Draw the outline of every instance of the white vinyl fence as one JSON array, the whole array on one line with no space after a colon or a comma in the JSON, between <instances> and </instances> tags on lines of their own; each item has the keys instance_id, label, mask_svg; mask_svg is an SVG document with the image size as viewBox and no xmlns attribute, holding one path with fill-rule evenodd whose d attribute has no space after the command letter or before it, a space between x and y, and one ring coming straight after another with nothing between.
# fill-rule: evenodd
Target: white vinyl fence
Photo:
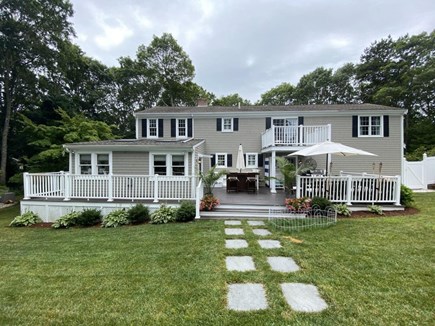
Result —
<instances>
[{"instance_id":1,"label":"white vinyl fence","mask_svg":"<svg viewBox=\"0 0 435 326\"><path fill-rule=\"evenodd\" d=\"M404 158L403 171L403 184L412 189L427 189L428 184L435 184L435 157L429 157L425 154L423 154L423 161L409 162Z\"/></svg>"},{"instance_id":2,"label":"white vinyl fence","mask_svg":"<svg viewBox=\"0 0 435 326\"><path fill-rule=\"evenodd\" d=\"M78 175L60 172L58 173L24 173L24 199L37 198L61 198L65 200L76 199L105 199L110 202L116 199L150 199L157 203L160 200L172 200L195 199L195 177L191 176L161 176L157 175L151 176L125 175Z\"/></svg>"},{"instance_id":3,"label":"white vinyl fence","mask_svg":"<svg viewBox=\"0 0 435 326\"><path fill-rule=\"evenodd\" d=\"M363 174L361 175L354 175L343 173L341 176L297 176L296 195L297 198L304 197L321 197L326 198L333 202L347 203L348 205L362 203L392 203L396 205L400 205L400 190L401 180L400 176L379 176Z\"/></svg>"}]
</instances>

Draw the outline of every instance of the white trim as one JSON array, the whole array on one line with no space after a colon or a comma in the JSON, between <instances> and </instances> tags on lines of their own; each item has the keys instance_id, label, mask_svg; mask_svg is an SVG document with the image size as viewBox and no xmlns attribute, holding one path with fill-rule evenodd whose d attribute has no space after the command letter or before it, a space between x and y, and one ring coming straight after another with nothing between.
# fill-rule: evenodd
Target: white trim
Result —
<instances>
[{"instance_id":1,"label":"white trim","mask_svg":"<svg viewBox=\"0 0 435 326\"><path fill-rule=\"evenodd\" d=\"M298 116L294 117L296 116L284 116L286 117L281 116L279 117L271 117L271 125L275 126L273 122L275 120L285 120L289 119L296 120L296 124L291 126L298 126ZM284 126L286 126L285 124Z\"/></svg>"},{"instance_id":2,"label":"white trim","mask_svg":"<svg viewBox=\"0 0 435 326\"><path fill-rule=\"evenodd\" d=\"M245 153L246 157L246 160L245 165L246 163L246 168L258 168L258 153ZM254 155L255 157L255 163L254 165L250 165L248 164L249 162L249 157L250 155Z\"/></svg>"},{"instance_id":3,"label":"white trim","mask_svg":"<svg viewBox=\"0 0 435 326\"><path fill-rule=\"evenodd\" d=\"M98 175L97 164L97 155L100 154L108 154L109 156L109 174L113 174L113 153L110 151L95 151L97 152L89 151L76 151L74 152L75 158L75 162L74 173L79 175L81 174L80 163L80 155L91 155L91 174L94 175Z\"/></svg>"},{"instance_id":4,"label":"white trim","mask_svg":"<svg viewBox=\"0 0 435 326\"><path fill-rule=\"evenodd\" d=\"M157 118L148 118L147 121L147 136L146 138L152 139L159 138L159 119ZM156 135L151 136L150 133L150 120L155 120L156 122Z\"/></svg>"},{"instance_id":5,"label":"white trim","mask_svg":"<svg viewBox=\"0 0 435 326\"><path fill-rule=\"evenodd\" d=\"M173 155L184 156L184 175L182 176L190 176L189 169L189 161L188 156L189 152L173 152L169 153L165 152L150 152L149 155L149 175L155 175L154 172L154 156L156 155L160 155L165 156L166 164L166 176L173 176L172 171L172 157Z\"/></svg>"},{"instance_id":6,"label":"white trim","mask_svg":"<svg viewBox=\"0 0 435 326\"><path fill-rule=\"evenodd\" d=\"M225 117L221 118L221 131L224 132L233 132L234 130L234 118L230 117ZM229 129L224 129L225 123L224 125L224 120L226 119L230 119L231 121L231 128Z\"/></svg>"},{"instance_id":7,"label":"white trim","mask_svg":"<svg viewBox=\"0 0 435 326\"><path fill-rule=\"evenodd\" d=\"M140 137L139 129L140 123L139 121L141 120L137 119L136 118L136 123L135 125L136 129L135 131L136 139L139 139Z\"/></svg>"},{"instance_id":8,"label":"white trim","mask_svg":"<svg viewBox=\"0 0 435 326\"><path fill-rule=\"evenodd\" d=\"M375 115L358 115L358 137L363 138L377 138L384 137L383 122L384 115L379 115L373 114ZM372 135L371 133L372 121L372 117L380 117L380 131L379 135ZM360 131L361 131L360 127L361 127L360 121L361 117L368 117L369 119L368 132L370 133L367 135L361 135Z\"/></svg>"},{"instance_id":9,"label":"white trim","mask_svg":"<svg viewBox=\"0 0 435 326\"><path fill-rule=\"evenodd\" d=\"M216 168L227 168L228 164L228 154L226 153L215 153L215 162ZM225 165L218 165L218 155L223 155L225 160Z\"/></svg>"},{"instance_id":10,"label":"white trim","mask_svg":"<svg viewBox=\"0 0 435 326\"><path fill-rule=\"evenodd\" d=\"M188 118L176 118L176 138L179 139L184 139L188 138ZM185 121L185 134L184 136L180 136L179 133L179 121L180 121L183 120Z\"/></svg>"}]
</instances>

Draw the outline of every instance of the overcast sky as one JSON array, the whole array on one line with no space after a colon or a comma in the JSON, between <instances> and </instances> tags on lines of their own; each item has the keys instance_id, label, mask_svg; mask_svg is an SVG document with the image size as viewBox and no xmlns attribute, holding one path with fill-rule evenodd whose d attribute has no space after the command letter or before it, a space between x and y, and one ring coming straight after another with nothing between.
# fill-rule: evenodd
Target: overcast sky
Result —
<instances>
[{"instance_id":1,"label":"overcast sky","mask_svg":"<svg viewBox=\"0 0 435 326\"><path fill-rule=\"evenodd\" d=\"M118 65L118 58L122 56L134 57L138 46L142 44L149 45L153 35L161 36L165 32L171 33L190 57L196 69L195 82L218 96L236 93L252 101L258 100L261 94L283 82L297 83L300 77L320 66L335 69L348 62L358 62L363 50L373 42L390 35L395 38L408 34L413 35L424 31L431 32L435 27L435 1L430 0L202 0L71 0L75 12L72 20L77 34L76 42L86 54L110 66Z\"/></svg>"}]
</instances>

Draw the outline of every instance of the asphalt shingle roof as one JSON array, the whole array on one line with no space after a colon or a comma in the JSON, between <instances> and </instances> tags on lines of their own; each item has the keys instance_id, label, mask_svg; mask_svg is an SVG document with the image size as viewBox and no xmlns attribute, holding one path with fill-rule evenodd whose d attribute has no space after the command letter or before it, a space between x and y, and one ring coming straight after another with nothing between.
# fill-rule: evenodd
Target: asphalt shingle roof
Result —
<instances>
[{"instance_id":1,"label":"asphalt shingle roof","mask_svg":"<svg viewBox=\"0 0 435 326\"><path fill-rule=\"evenodd\" d=\"M239 107L235 106L226 107L222 106L204 106L182 107L177 107L161 106L149 108L135 113L197 113L220 112L272 112L281 111L285 112L300 111L311 111L334 110L334 111L341 110L345 111L352 110L390 110L394 109L401 110L400 108L386 106L374 104L321 104L317 105L298 105L276 106L243 106Z\"/></svg>"}]
</instances>

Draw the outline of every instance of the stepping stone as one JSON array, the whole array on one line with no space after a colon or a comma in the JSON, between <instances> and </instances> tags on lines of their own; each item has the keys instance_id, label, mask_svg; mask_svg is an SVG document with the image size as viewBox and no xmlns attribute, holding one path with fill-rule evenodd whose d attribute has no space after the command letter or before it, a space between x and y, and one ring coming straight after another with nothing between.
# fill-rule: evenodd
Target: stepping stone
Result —
<instances>
[{"instance_id":1,"label":"stepping stone","mask_svg":"<svg viewBox=\"0 0 435 326\"><path fill-rule=\"evenodd\" d=\"M272 234L271 232L266 229L253 229L253 233L256 235L261 236L267 236Z\"/></svg>"},{"instance_id":2,"label":"stepping stone","mask_svg":"<svg viewBox=\"0 0 435 326\"><path fill-rule=\"evenodd\" d=\"M262 221L248 221L248 225L253 226L263 226L266 224Z\"/></svg>"},{"instance_id":3,"label":"stepping stone","mask_svg":"<svg viewBox=\"0 0 435 326\"><path fill-rule=\"evenodd\" d=\"M228 248L232 249L247 248L248 246L248 244L246 240L236 239L238 240L225 240L225 247Z\"/></svg>"},{"instance_id":4,"label":"stepping stone","mask_svg":"<svg viewBox=\"0 0 435 326\"><path fill-rule=\"evenodd\" d=\"M226 266L228 271L242 271L240 272L246 271L250 271L255 270L255 267L254 262L252 257L248 256L229 256L227 257L226 258Z\"/></svg>"},{"instance_id":5,"label":"stepping stone","mask_svg":"<svg viewBox=\"0 0 435 326\"><path fill-rule=\"evenodd\" d=\"M320 296L317 289L314 285L309 284L293 283L282 283L281 286L284 296L287 302L293 310L301 312L319 312L327 308L328 306L324 300Z\"/></svg>"},{"instance_id":6,"label":"stepping stone","mask_svg":"<svg viewBox=\"0 0 435 326\"><path fill-rule=\"evenodd\" d=\"M295 272L301 269L300 268L297 264L296 264L292 258L286 257L268 257L267 260L273 271L282 272Z\"/></svg>"},{"instance_id":7,"label":"stepping stone","mask_svg":"<svg viewBox=\"0 0 435 326\"><path fill-rule=\"evenodd\" d=\"M250 311L266 309L268 306L265 294L265 291L262 284L246 283L248 284L230 284L228 294L228 309L232 310L241 311Z\"/></svg>"},{"instance_id":8,"label":"stepping stone","mask_svg":"<svg viewBox=\"0 0 435 326\"><path fill-rule=\"evenodd\" d=\"M276 240L258 240L258 242L261 248L266 249L282 248L281 247L280 241Z\"/></svg>"},{"instance_id":9,"label":"stepping stone","mask_svg":"<svg viewBox=\"0 0 435 326\"><path fill-rule=\"evenodd\" d=\"M223 223L226 225L241 225L241 221L235 220L228 220Z\"/></svg>"},{"instance_id":10,"label":"stepping stone","mask_svg":"<svg viewBox=\"0 0 435 326\"><path fill-rule=\"evenodd\" d=\"M243 229L239 228L226 228L225 230L225 234L228 235L243 235L244 233Z\"/></svg>"}]
</instances>

